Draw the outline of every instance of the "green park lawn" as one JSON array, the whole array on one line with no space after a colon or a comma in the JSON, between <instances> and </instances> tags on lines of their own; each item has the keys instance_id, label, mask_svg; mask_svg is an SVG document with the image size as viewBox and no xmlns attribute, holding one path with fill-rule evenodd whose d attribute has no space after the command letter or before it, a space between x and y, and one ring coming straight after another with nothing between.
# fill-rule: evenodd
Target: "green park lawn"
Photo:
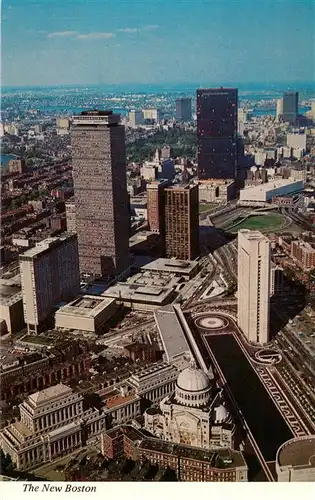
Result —
<instances>
[{"instance_id":1,"label":"green park lawn","mask_svg":"<svg viewBox=\"0 0 315 500\"><path fill-rule=\"evenodd\" d=\"M279 230L284 222L283 216L279 214L269 214L271 215L254 216L250 217L243 222L236 226L231 229L231 232L237 232L242 229L258 230L265 231L269 230L271 231L275 231Z\"/></svg>"}]
</instances>

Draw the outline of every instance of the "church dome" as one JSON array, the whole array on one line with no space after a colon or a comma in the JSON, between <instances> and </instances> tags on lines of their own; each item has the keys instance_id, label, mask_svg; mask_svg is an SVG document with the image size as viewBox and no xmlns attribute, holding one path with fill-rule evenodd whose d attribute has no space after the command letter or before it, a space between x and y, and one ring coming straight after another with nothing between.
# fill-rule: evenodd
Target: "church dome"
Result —
<instances>
[{"instance_id":1,"label":"church dome","mask_svg":"<svg viewBox=\"0 0 315 500\"><path fill-rule=\"evenodd\" d=\"M203 407L208 405L211 398L212 384L208 375L193 364L180 373L177 379L175 390L175 398L178 403L185 406L196 407Z\"/></svg>"},{"instance_id":2,"label":"church dome","mask_svg":"<svg viewBox=\"0 0 315 500\"><path fill-rule=\"evenodd\" d=\"M190 391L195 392L204 391L210 388L211 384L210 380L206 373L196 368L192 367L188 367L179 374L177 381L177 386L182 390L190 392Z\"/></svg>"}]
</instances>

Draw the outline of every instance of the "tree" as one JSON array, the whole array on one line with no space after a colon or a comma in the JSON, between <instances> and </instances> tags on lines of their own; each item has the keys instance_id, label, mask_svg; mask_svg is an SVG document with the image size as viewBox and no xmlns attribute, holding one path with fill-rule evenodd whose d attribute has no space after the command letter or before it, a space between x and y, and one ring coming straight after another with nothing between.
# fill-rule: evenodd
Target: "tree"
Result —
<instances>
[{"instance_id":1,"label":"tree","mask_svg":"<svg viewBox=\"0 0 315 500\"><path fill-rule=\"evenodd\" d=\"M5 454L3 450L0 447L0 470L2 474L8 473L14 469L14 465L12 461L11 457L9 454Z\"/></svg>"}]
</instances>

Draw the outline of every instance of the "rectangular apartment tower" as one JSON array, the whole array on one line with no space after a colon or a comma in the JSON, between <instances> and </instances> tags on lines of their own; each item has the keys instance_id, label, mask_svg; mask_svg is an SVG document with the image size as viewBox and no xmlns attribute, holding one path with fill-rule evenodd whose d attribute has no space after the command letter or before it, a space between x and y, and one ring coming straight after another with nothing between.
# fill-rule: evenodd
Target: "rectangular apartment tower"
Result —
<instances>
[{"instance_id":1,"label":"rectangular apartment tower","mask_svg":"<svg viewBox=\"0 0 315 500\"><path fill-rule=\"evenodd\" d=\"M24 318L28 328L28 333L36 333L43 323L48 319L57 303L61 301L66 301L76 296L80 290L80 280L77 235L64 233L62 236L45 239L32 248L20 255L20 267L24 314Z\"/></svg>"},{"instance_id":2,"label":"rectangular apartment tower","mask_svg":"<svg viewBox=\"0 0 315 500\"><path fill-rule=\"evenodd\" d=\"M197 148L198 178L202 180L213 179L235 179L237 166L237 135L238 121L237 117L238 109L238 91L234 88L211 88L197 90Z\"/></svg>"},{"instance_id":3,"label":"rectangular apartment tower","mask_svg":"<svg viewBox=\"0 0 315 500\"><path fill-rule=\"evenodd\" d=\"M120 116L109 111L87 111L73 117L71 134L74 190L76 213L76 228L78 236L80 267L80 273L107 279L122 275L129 267L129 223L128 200L126 177L125 130L119 123Z\"/></svg>"},{"instance_id":4,"label":"rectangular apartment tower","mask_svg":"<svg viewBox=\"0 0 315 500\"><path fill-rule=\"evenodd\" d=\"M238 299L238 324L249 342L255 343L263 345L269 341L270 292L270 268L271 264L270 255L270 241L259 231L252 231L244 229L238 232L238 289L237 293Z\"/></svg>"},{"instance_id":5,"label":"rectangular apartment tower","mask_svg":"<svg viewBox=\"0 0 315 500\"><path fill-rule=\"evenodd\" d=\"M173 257L183 260L193 260L198 256L199 246L199 208L198 185L187 185L178 185L165 188L165 253L167 258Z\"/></svg>"}]
</instances>

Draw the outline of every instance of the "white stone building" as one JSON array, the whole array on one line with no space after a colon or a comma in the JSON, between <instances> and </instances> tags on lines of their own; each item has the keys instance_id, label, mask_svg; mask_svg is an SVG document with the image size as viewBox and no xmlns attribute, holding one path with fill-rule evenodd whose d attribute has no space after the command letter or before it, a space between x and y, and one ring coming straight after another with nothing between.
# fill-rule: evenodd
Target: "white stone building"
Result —
<instances>
[{"instance_id":1,"label":"white stone building","mask_svg":"<svg viewBox=\"0 0 315 500\"><path fill-rule=\"evenodd\" d=\"M233 448L235 427L230 414L226 407L222 392L214 386L212 373L207 374L194 366L190 366L181 372L177 379L174 392L161 401L159 410L152 408L145 411L145 428L153 434L163 440L175 443L180 443L207 449L222 447L228 447Z\"/></svg>"}]
</instances>

